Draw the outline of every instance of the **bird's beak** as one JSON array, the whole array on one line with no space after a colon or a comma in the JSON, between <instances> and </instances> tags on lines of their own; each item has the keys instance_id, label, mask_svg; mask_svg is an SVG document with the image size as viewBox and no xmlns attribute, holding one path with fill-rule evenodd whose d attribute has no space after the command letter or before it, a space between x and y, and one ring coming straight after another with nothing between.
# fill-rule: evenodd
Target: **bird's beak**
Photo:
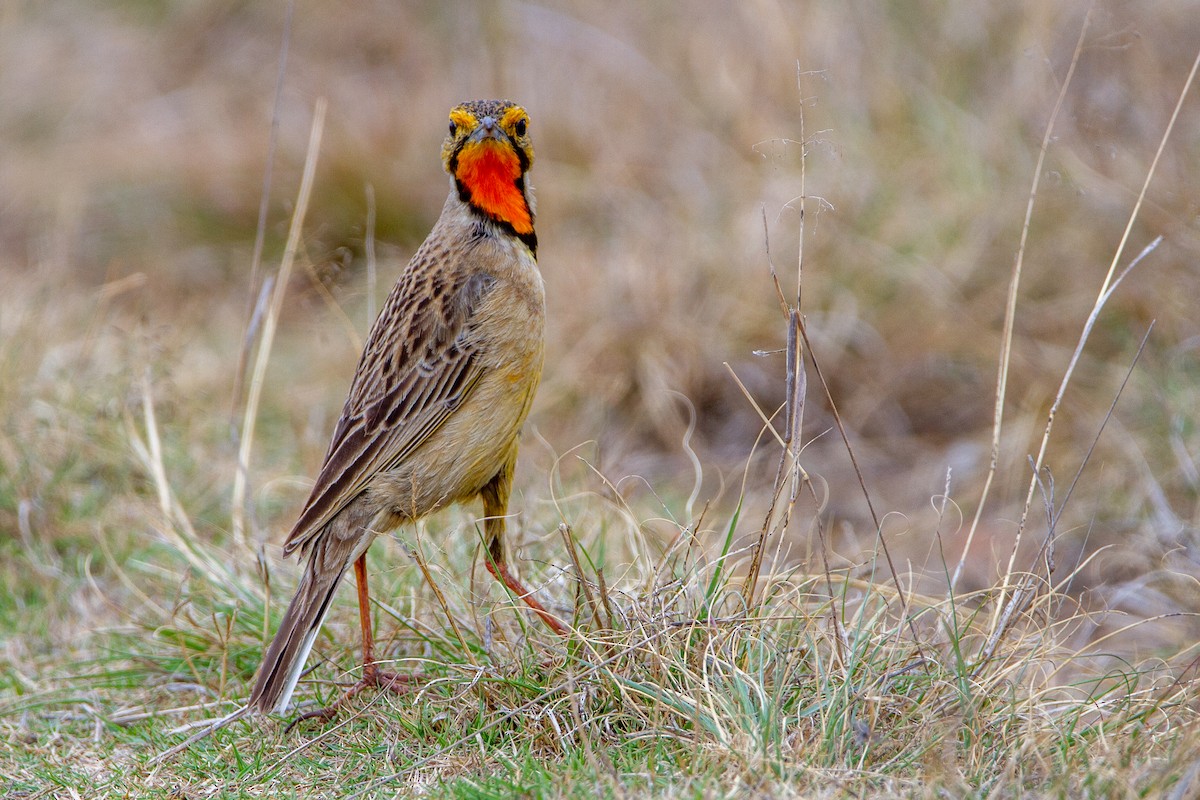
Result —
<instances>
[{"instance_id":1,"label":"bird's beak","mask_svg":"<svg viewBox=\"0 0 1200 800\"><path fill-rule=\"evenodd\" d=\"M495 139L501 141L507 141L508 137L501 129L496 119L490 116L485 116L480 121L478 126L468 138L468 142L475 143L480 142L486 139Z\"/></svg>"}]
</instances>

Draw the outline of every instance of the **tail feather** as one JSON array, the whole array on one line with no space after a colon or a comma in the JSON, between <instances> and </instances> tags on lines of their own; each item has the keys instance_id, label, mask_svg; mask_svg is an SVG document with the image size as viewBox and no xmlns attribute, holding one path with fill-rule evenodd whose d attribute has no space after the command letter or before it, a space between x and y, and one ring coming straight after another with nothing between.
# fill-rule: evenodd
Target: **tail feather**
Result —
<instances>
[{"instance_id":1,"label":"tail feather","mask_svg":"<svg viewBox=\"0 0 1200 800\"><path fill-rule=\"evenodd\" d=\"M347 568L321 574L312 568L313 564L311 560L276 634L265 654L248 704L262 713L282 713L286 710L337 588Z\"/></svg>"},{"instance_id":2,"label":"tail feather","mask_svg":"<svg viewBox=\"0 0 1200 800\"><path fill-rule=\"evenodd\" d=\"M349 565L367 550L372 538L368 531L358 528L355 535L343 537L328 529L308 554L305 571L276 634L265 654L248 705L262 713L285 712L322 624L329 610L334 595Z\"/></svg>"}]
</instances>

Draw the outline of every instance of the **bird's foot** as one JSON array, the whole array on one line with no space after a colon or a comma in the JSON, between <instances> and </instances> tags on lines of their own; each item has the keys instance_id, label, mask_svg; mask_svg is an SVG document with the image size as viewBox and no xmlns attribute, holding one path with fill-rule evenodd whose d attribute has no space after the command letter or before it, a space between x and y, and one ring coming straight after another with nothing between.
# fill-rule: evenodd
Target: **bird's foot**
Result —
<instances>
[{"instance_id":1,"label":"bird's foot","mask_svg":"<svg viewBox=\"0 0 1200 800\"><path fill-rule=\"evenodd\" d=\"M417 684L424 683L424 676L420 674L400 674L381 671L373 663L364 668L363 677L344 691L340 697L325 707L300 715L290 723L284 731L285 735L299 724L312 721L327 722L335 717L339 709L345 702L366 689L373 688L400 693L406 693L413 690Z\"/></svg>"}]
</instances>

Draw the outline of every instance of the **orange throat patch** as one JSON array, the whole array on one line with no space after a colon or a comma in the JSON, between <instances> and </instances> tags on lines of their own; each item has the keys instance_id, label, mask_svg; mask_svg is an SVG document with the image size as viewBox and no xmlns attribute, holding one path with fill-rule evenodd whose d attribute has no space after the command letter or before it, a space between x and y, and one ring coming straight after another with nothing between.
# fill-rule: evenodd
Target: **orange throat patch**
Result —
<instances>
[{"instance_id":1,"label":"orange throat patch","mask_svg":"<svg viewBox=\"0 0 1200 800\"><path fill-rule=\"evenodd\" d=\"M520 160L508 145L492 140L486 140L466 148L459 154L455 177L470 193L470 202L489 215L512 226L518 235L533 233L531 214L522 190L518 187L517 182L521 175Z\"/></svg>"}]
</instances>

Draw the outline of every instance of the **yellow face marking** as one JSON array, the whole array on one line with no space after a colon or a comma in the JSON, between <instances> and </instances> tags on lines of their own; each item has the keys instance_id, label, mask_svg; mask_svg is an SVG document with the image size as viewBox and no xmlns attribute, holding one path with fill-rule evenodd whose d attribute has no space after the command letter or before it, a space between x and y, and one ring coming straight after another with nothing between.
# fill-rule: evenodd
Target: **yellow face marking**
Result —
<instances>
[{"instance_id":1,"label":"yellow face marking","mask_svg":"<svg viewBox=\"0 0 1200 800\"><path fill-rule=\"evenodd\" d=\"M524 120L528 125L528 116L524 110L516 105L508 108L500 120L501 126L505 132L512 136L516 137L515 127L519 121Z\"/></svg>"},{"instance_id":2,"label":"yellow face marking","mask_svg":"<svg viewBox=\"0 0 1200 800\"><path fill-rule=\"evenodd\" d=\"M450 113L450 121L455 124L457 130L472 130L478 125L478 121L474 115L461 107L456 107Z\"/></svg>"}]
</instances>

